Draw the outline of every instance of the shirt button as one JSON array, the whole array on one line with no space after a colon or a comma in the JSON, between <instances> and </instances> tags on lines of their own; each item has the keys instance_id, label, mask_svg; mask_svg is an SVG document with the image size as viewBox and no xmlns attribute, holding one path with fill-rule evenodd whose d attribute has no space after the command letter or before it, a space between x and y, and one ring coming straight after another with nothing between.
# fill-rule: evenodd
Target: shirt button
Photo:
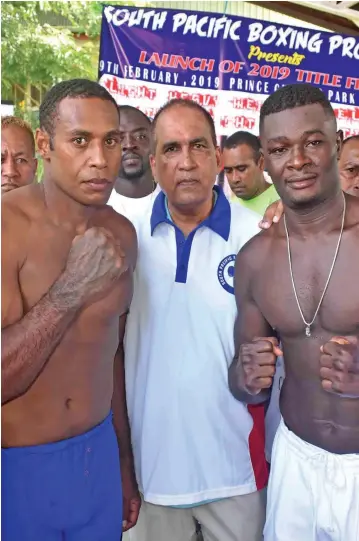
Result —
<instances>
[{"instance_id":1,"label":"shirt button","mask_svg":"<svg viewBox=\"0 0 359 541\"><path fill-rule=\"evenodd\" d=\"M89 471L87 470L86 469L84 473L86 477L87 476L89 475Z\"/></svg>"},{"instance_id":2,"label":"shirt button","mask_svg":"<svg viewBox=\"0 0 359 541\"><path fill-rule=\"evenodd\" d=\"M89 447L86 449L87 453L90 453L91 452L91 448Z\"/></svg>"}]
</instances>

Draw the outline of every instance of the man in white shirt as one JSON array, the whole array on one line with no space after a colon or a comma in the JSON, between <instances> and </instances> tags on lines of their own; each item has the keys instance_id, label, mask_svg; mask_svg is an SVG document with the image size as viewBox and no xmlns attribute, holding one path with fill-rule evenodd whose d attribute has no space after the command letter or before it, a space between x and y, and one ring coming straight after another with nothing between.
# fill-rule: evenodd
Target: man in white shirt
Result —
<instances>
[{"instance_id":1,"label":"man in white shirt","mask_svg":"<svg viewBox=\"0 0 359 541\"><path fill-rule=\"evenodd\" d=\"M204 541L261 541L265 514L265 490L268 474L264 453L264 406L247 407L233 398L228 388L227 371L234 354L233 328L236 316L233 280L234 261L239 250L258 230L258 216L242 206L228 202L221 189L214 185L220 162L213 120L201 106L191 101L173 100L158 113L153 122L153 154L151 158L152 171L162 190L153 204L137 223L139 254L135 275L134 296L128 317L125 345L127 401L131 425L136 472L144 502L134 535L137 541L191 541L195 539L195 519L201 523Z\"/></svg>"},{"instance_id":2,"label":"man in white shirt","mask_svg":"<svg viewBox=\"0 0 359 541\"><path fill-rule=\"evenodd\" d=\"M153 178L149 161L151 132L151 121L144 113L132 106L125 105L119 107L120 115L120 133L122 148L122 158L121 165L118 177L108 203L111 206L119 213L125 216L134 223L152 204L159 190L156 183Z\"/></svg>"}]
</instances>

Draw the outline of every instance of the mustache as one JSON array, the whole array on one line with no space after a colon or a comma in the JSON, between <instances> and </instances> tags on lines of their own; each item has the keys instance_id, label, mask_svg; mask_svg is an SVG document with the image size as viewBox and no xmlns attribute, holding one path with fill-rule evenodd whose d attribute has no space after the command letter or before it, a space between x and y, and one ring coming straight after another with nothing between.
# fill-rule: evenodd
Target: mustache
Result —
<instances>
[{"instance_id":1,"label":"mustache","mask_svg":"<svg viewBox=\"0 0 359 541\"><path fill-rule=\"evenodd\" d=\"M126 161L128 159L141 159L142 161L142 157L138 154L133 152L127 152L122 155L122 161Z\"/></svg>"}]
</instances>

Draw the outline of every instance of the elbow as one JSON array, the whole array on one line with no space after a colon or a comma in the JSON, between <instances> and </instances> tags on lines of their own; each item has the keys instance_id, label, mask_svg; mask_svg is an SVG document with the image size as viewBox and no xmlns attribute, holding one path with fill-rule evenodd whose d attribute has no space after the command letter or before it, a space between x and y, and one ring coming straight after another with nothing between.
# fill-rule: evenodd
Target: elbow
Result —
<instances>
[{"instance_id":1,"label":"elbow","mask_svg":"<svg viewBox=\"0 0 359 541\"><path fill-rule=\"evenodd\" d=\"M4 369L4 359L2 359L3 367L2 365L1 384L1 404L3 405L21 396L28 390L31 385L24 385L24 383L19 375L8 369Z\"/></svg>"}]
</instances>

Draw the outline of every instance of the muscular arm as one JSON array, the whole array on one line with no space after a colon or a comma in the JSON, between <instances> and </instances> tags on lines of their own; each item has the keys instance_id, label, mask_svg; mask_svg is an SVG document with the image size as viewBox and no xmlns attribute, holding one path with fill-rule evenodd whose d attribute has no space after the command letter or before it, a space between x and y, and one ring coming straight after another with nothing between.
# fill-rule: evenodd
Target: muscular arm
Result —
<instances>
[{"instance_id":1,"label":"muscular arm","mask_svg":"<svg viewBox=\"0 0 359 541\"><path fill-rule=\"evenodd\" d=\"M234 332L235 350L235 357L229 369L229 387L234 397L238 400L248 404L259 404L267 401L270 397L270 390L264 390L254 396L247 392L241 374L241 353L245 353L246 345L250 343L257 337L268 337L273 336L273 331L258 307L252 295L252 287L256 287L253 283L253 270L251 266L248 262L249 256L252 261L255 255L251 241L250 245L246 245L239 253L236 259L234 284L237 309L237 315ZM257 244L258 239L254 239Z\"/></svg>"},{"instance_id":2,"label":"muscular arm","mask_svg":"<svg viewBox=\"0 0 359 541\"><path fill-rule=\"evenodd\" d=\"M124 464L135 480L130 430L128 418L126 398L124 358L124 351L123 342L125 333L127 313L121 316L119 320L119 338L118 347L114 361L114 385L112 402L113 422L118 441L122 471ZM125 248L129 264L129 270L123 275L122 280L124 296L124 304L128 309L132 300L133 290L133 273L135 268L137 257L137 236L134 228L128 220L121 217L122 244Z\"/></svg>"},{"instance_id":3,"label":"muscular arm","mask_svg":"<svg viewBox=\"0 0 359 541\"><path fill-rule=\"evenodd\" d=\"M26 392L36 379L63 336L66 330L76 315L76 309L65 302L61 296L57 283L24 317L22 300L19 282L19 270L22 263L18 240L16 234L16 229L12 227L11 217L7 219L8 212L5 208L5 217L2 224L2 375L2 404L14 399Z\"/></svg>"},{"instance_id":4,"label":"muscular arm","mask_svg":"<svg viewBox=\"0 0 359 541\"><path fill-rule=\"evenodd\" d=\"M134 471L132 450L130 429L127 410L125 382L124 354L123 343L127 314L120 317L119 328L119 343L114 362L114 386L112 402L113 418L113 422L118 442L120 455L121 467L125 465L134 475Z\"/></svg>"},{"instance_id":5,"label":"muscular arm","mask_svg":"<svg viewBox=\"0 0 359 541\"><path fill-rule=\"evenodd\" d=\"M134 468L134 464L131 441L131 436L127 408L125 381L124 350L123 343L126 324L127 314L123 314L119 321L119 343L114 362L114 385L112 401L113 419L114 428L117 436L120 458L123 495L123 531L126 531L134 526L137 521L141 504ZM128 244L130 263L131 263L129 272L124 275L124 290L126 298L126 305L129 306L132 299L133 287L133 277L132 273L135 266L137 255L137 241L134 229L131 224L129 228L126 236Z\"/></svg>"}]
</instances>

